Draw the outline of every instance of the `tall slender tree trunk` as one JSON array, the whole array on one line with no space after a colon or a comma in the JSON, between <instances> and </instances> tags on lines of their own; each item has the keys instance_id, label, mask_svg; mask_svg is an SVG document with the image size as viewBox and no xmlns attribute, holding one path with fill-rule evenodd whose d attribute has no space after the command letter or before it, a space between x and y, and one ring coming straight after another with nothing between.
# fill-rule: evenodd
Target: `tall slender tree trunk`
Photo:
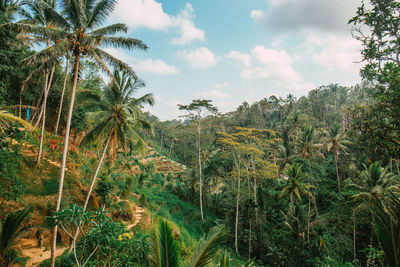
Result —
<instances>
[{"instance_id":1,"label":"tall slender tree trunk","mask_svg":"<svg viewBox=\"0 0 400 267\"><path fill-rule=\"evenodd\" d=\"M238 171L237 180L237 192L236 207L235 226L235 250L238 254L238 230L239 212L240 194L240 176L241 176L240 172L239 159L236 159L237 171Z\"/></svg>"},{"instance_id":2,"label":"tall slender tree trunk","mask_svg":"<svg viewBox=\"0 0 400 267\"><path fill-rule=\"evenodd\" d=\"M48 85L48 72L45 76L45 84L43 89L43 93L42 93L37 106L37 111L35 115L39 114L38 115L38 117L34 125L34 128L36 128L39 124L43 114L43 104L41 104L43 98L43 102L44 100L44 96L46 92ZM32 123L35 117L33 115L32 119Z\"/></svg>"},{"instance_id":3,"label":"tall slender tree trunk","mask_svg":"<svg viewBox=\"0 0 400 267\"><path fill-rule=\"evenodd\" d=\"M104 160L107 149L112 136L112 134L111 132L107 140L101 156L97 166L93 177L87 194L83 208L84 211L86 211L89 200L95 184L96 182L99 171L102 165L103 160ZM79 233L79 227L77 227L72 241L71 246L69 249L69 253L71 252L75 245L77 237L78 237Z\"/></svg>"},{"instance_id":4,"label":"tall slender tree trunk","mask_svg":"<svg viewBox=\"0 0 400 267\"><path fill-rule=\"evenodd\" d=\"M354 213L353 218L353 259L356 260L356 220L355 222L356 218Z\"/></svg>"},{"instance_id":5,"label":"tall slender tree trunk","mask_svg":"<svg viewBox=\"0 0 400 267\"><path fill-rule=\"evenodd\" d=\"M63 103L63 100L65 92L66 85L68 74L69 61L69 57L67 56L66 60L65 75L64 80L62 93L60 102L58 114L56 124L55 130L55 134L57 134L59 125L59 123L61 115Z\"/></svg>"},{"instance_id":6,"label":"tall slender tree trunk","mask_svg":"<svg viewBox=\"0 0 400 267\"><path fill-rule=\"evenodd\" d=\"M202 189L203 185L202 176L202 171L201 152L201 126L200 119L199 117L198 128L198 158L199 170L199 174L200 192L200 205L201 219L204 220L203 210L202 197Z\"/></svg>"},{"instance_id":7,"label":"tall slender tree trunk","mask_svg":"<svg viewBox=\"0 0 400 267\"><path fill-rule=\"evenodd\" d=\"M251 258L251 252L252 246L251 248L252 236L252 221L250 217L249 226L249 247L248 256L248 260L252 259Z\"/></svg>"},{"instance_id":8,"label":"tall slender tree trunk","mask_svg":"<svg viewBox=\"0 0 400 267\"><path fill-rule=\"evenodd\" d=\"M35 164L39 165L40 163L40 159L41 157L44 133L45 121L45 111L44 114L43 118L40 140L39 150L38 154L37 163ZM45 78L45 82L44 97L43 104L42 108L46 109L46 100L47 96L48 78L48 73L46 73Z\"/></svg>"},{"instance_id":9,"label":"tall slender tree trunk","mask_svg":"<svg viewBox=\"0 0 400 267\"><path fill-rule=\"evenodd\" d=\"M37 165L41 164L40 163L43 145L44 140L45 128L46 112L47 100L48 94L50 90L53 77L55 69L55 66L53 66L51 71L50 78L48 84L47 83L47 78L45 84L47 84L44 94L43 106L42 125L40 141L38 156L37 161Z\"/></svg>"},{"instance_id":10,"label":"tall slender tree trunk","mask_svg":"<svg viewBox=\"0 0 400 267\"><path fill-rule=\"evenodd\" d=\"M64 178L65 174L66 162L68 152L68 148L70 131L71 122L74 104L76 91L78 74L80 58L80 55L77 54L74 69L74 79L72 89L68 115L65 135L64 142L64 146L62 158L62 163L60 175L58 195L57 197L56 210L54 211L59 212L62 197ZM57 225L53 229L52 239L51 256L51 267L55 267L56 240L57 238Z\"/></svg>"},{"instance_id":11,"label":"tall slender tree trunk","mask_svg":"<svg viewBox=\"0 0 400 267\"><path fill-rule=\"evenodd\" d=\"M22 89L19 95L19 118L21 118L22 112Z\"/></svg>"},{"instance_id":12,"label":"tall slender tree trunk","mask_svg":"<svg viewBox=\"0 0 400 267\"><path fill-rule=\"evenodd\" d=\"M311 209L311 198L309 195L308 205L308 209L307 224L307 243L311 242L310 241L310 225Z\"/></svg>"},{"instance_id":13,"label":"tall slender tree trunk","mask_svg":"<svg viewBox=\"0 0 400 267\"><path fill-rule=\"evenodd\" d=\"M338 158L339 157L335 156L335 161L336 173L338 185L338 191L340 195L341 193L341 187L339 174L338 167Z\"/></svg>"}]
</instances>

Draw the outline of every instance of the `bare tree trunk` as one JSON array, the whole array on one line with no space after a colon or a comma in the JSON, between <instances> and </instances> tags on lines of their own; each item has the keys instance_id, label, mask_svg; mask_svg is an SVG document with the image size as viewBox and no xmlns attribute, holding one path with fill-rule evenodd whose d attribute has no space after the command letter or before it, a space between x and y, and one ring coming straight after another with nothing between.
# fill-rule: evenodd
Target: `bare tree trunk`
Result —
<instances>
[{"instance_id":1,"label":"bare tree trunk","mask_svg":"<svg viewBox=\"0 0 400 267\"><path fill-rule=\"evenodd\" d=\"M97 176L101 167L110 141L112 136L112 134L111 132L107 140L101 156L97 166L88 191L83 208L84 211L86 211L89 200L95 184L97 179ZM71 252L75 245L77 237L78 237L79 233L79 226L78 226L75 231L75 233L72 241L71 246L69 249L69 253Z\"/></svg>"},{"instance_id":2,"label":"bare tree trunk","mask_svg":"<svg viewBox=\"0 0 400 267\"><path fill-rule=\"evenodd\" d=\"M201 153L201 128L200 119L199 117L198 128L198 158L199 170L199 174L200 192L200 203L201 219L204 220L203 210L202 199L202 189L203 185L202 180L202 172Z\"/></svg>"},{"instance_id":3,"label":"bare tree trunk","mask_svg":"<svg viewBox=\"0 0 400 267\"><path fill-rule=\"evenodd\" d=\"M338 168L338 160L335 156L336 175L337 176L338 188L339 194L341 194L341 187L339 175Z\"/></svg>"},{"instance_id":4,"label":"bare tree trunk","mask_svg":"<svg viewBox=\"0 0 400 267\"><path fill-rule=\"evenodd\" d=\"M235 227L235 250L238 254L238 229L239 211L240 193L240 168L238 159L237 158L236 163L238 172L237 181L237 193L236 206L236 210Z\"/></svg>"},{"instance_id":5,"label":"bare tree trunk","mask_svg":"<svg viewBox=\"0 0 400 267\"><path fill-rule=\"evenodd\" d=\"M61 115L63 103L63 100L65 92L66 84L68 75L69 59L67 56L66 60L65 75L64 80L62 93L59 108L58 115L56 123L55 132L55 134L57 134L59 125L59 123Z\"/></svg>"},{"instance_id":6,"label":"bare tree trunk","mask_svg":"<svg viewBox=\"0 0 400 267\"><path fill-rule=\"evenodd\" d=\"M48 85L48 72L45 76L45 84L43 89L43 93L40 98L38 104L37 108L38 110L40 106L40 110L35 113L39 115L38 116L37 120L34 125L34 128L36 128L40 122L41 119L43 114L43 103L41 106L40 103L42 100L42 98L44 103L44 96L46 92ZM35 118L32 118L32 123L34 119ZM40 113L37 113L38 112Z\"/></svg>"},{"instance_id":7,"label":"bare tree trunk","mask_svg":"<svg viewBox=\"0 0 400 267\"><path fill-rule=\"evenodd\" d=\"M49 82L47 84L47 78L45 84L47 85L44 93L43 108L42 124L41 135L40 143L37 161L37 167L40 163L41 157L44 139L45 129L46 112L47 100L48 94L50 90L53 77L55 69L55 67L54 65L51 71ZM47 74L46 77L48 76Z\"/></svg>"},{"instance_id":8,"label":"bare tree trunk","mask_svg":"<svg viewBox=\"0 0 400 267\"><path fill-rule=\"evenodd\" d=\"M356 224L355 219L356 221L355 213L353 216L353 257L355 261L356 259Z\"/></svg>"},{"instance_id":9,"label":"bare tree trunk","mask_svg":"<svg viewBox=\"0 0 400 267\"><path fill-rule=\"evenodd\" d=\"M39 150L37 160L36 166L40 164L40 160L42 151L42 147L44 138L45 118L46 101L47 97L48 78L48 73L46 73L45 80L44 98L43 103L42 109L44 109L43 117L42 122L42 126L40 140Z\"/></svg>"},{"instance_id":10,"label":"bare tree trunk","mask_svg":"<svg viewBox=\"0 0 400 267\"><path fill-rule=\"evenodd\" d=\"M310 241L310 224L311 208L311 197L309 196L308 206L307 227L307 243L311 242Z\"/></svg>"},{"instance_id":11,"label":"bare tree trunk","mask_svg":"<svg viewBox=\"0 0 400 267\"><path fill-rule=\"evenodd\" d=\"M22 110L22 92L21 90L19 97L19 118L21 118Z\"/></svg>"},{"instance_id":12,"label":"bare tree trunk","mask_svg":"<svg viewBox=\"0 0 400 267\"><path fill-rule=\"evenodd\" d=\"M249 234L249 247L248 258L250 261L251 257L251 251L252 247L251 249L252 234L252 221L250 217Z\"/></svg>"},{"instance_id":13,"label":"bare tree trunk","mask_svg":"<svg viewBox=\"0 0 400 267\"><path fill-rule=\"evenodd\" d=\"M62 158L62 165L60 174L59 187L55 212L59 212L62 197L64 178L65 174L66 162L68 152L68 148L70 131L71 122L74 104L76 91L78 74L80 58L80 55L77 55L76 58L74 70L74 80L72 88L71 97L68 115L66 129L64 142L64 146ZM52 239L51 256L51 267L55 267L56 240L57 238L57 225L53 229Z\"/></svg>"}]
</instances>

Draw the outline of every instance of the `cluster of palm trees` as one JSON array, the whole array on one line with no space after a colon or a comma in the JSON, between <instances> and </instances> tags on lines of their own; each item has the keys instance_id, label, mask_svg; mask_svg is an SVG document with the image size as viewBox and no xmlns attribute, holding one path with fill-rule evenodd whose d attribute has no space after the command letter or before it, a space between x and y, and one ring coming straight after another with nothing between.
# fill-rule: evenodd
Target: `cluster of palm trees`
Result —
<instances>
[{"instance_id":1,"label":"cluster of palm trees","mask_svg":"<svg viewBox=\"0 0 400 267\"><path fill-rule=\"evenodd\" d=\"M107 47L147 50L147 46L140 40L128 37L115 35L127 33L127 27L123 24L102 25L113 10L116 4L117 0L30 0L18 1L2 0L1 7L10 15L18 12L22 20L2 25L27 36L36 42L44 43L45 48L24 59L24 64L35 64L41 66L30 76L39 74L44 76L44 85L41 95L40 107L37 111L36 126L41 120L41 138L37 162L40 163L45 127L47 97L52 85L55 67L65 59L65 75L64 84L56 126L56 132L59 127L59 119L62 108L69 66L72 65L72 86L65 132L64 146L62 157L58 194L56 205L56 212L60 209L62 196L72 117L80 69L80 64L83 58L87 58L97 64L104 72L110 76L113 83L96 102L92 101L88 106L96 111L97 117L101 117L98 124L90 131L85 141L97 140L102 137L107 136L102 155L97 168L86 200L88 200L102 162L108 147L114 152L120 145L125 146L128 141L132 141L137 145L143 147L143 141L135 131L135 127L149 127L148 123L140 117L139 107L144 103L153 104L153 97L149 95L136 99L131 96L141 83L132 68L103 49ZM54 266L57 228L56 226L53 231L51 266ZM25 84L29 81L30 77L26 78ZM23 86L20 95L24 93ZM118 70L114 74L112 69ZM118 71L123 71L121 76Z\"/></svg>"},{"instance_id":2,"label":"cluster of palm trees","mask_svg":"<svg viewBox=\"0 0 400 267\"><path fill-rule=\"evenodd\" d=\"M276 155L276 160L279 165L281 170L283 170L287 164L292 164L294 157L298 155L307 160L311 161L318 157L325 158L323 151L324 152L332 152L334 159L336 170L336 174L339 194L341 194L341 184L342 182L339 175L339 156L347 151L347 145L351 144L346 135L339 125L334 125L323 132L322 137L318 138L318 134L312 126L305 126L293 133L293 140L294 146L291 145L289 138L284 139L283 144L278 147ZM301 166L294 164L287 167L288 186L282 191L282 195L289 194L292 203L294 194L300 198L300 194L309 195L309 189L313 187L305 182L304 175L302 175Z\"/></svg>"},{"instance_id":3,"label":"cluster of palm trees","mask_svg":"<svg viewBox=\"0 0 400 267\"><path fill-rule=\"evenodd\" d=\"M287 182L280 194L280 198L290 198L289 212L284 214L286 221L286 225L298 236L305 238L304 234L307 230L307 238L309 234L310 227L319 222L318 220L311 222L309 216L307 219L307 226L301 226L300 220L294 215L299 213L296 209L296 200L301 200L303 195L309 197L309 215L311 200L314 200L314 208L317 216L318 212L316 206L315 199L312 191L315 187L309 174L302 169L302 165L293 162L294 156L298 155L310 161L318 156L323 157L322 149L325 148L325 152L332 152L334 157L339 195L342 191L342 182L339 176L338 166L339 156L342 152L346 154L347 146L352 143L346 138L345 132L341 131L340 126L333 126L325 131L321 139L322 142L318 142L315 131L312 127L303 127L294 139L295 146L293 150L287 141L278 149L277 162L281 164L281 169L285 168L285 175ZM363 211L369 212L372 216L373 220L372 225L375 229L375 233L384 250L388 260L392 267L400 265L400 212L398 208L400 205L400 177L383 168L379 162L368 164L368 166L364 165L364 169L355 180L346 179L345 184L345 188L351 192L354 192L353 197L356 205L353 211L354 218L358 212ZM356 254L355 249L355 228L354 231L354 254Z\"/></svg>"}]
</instances>

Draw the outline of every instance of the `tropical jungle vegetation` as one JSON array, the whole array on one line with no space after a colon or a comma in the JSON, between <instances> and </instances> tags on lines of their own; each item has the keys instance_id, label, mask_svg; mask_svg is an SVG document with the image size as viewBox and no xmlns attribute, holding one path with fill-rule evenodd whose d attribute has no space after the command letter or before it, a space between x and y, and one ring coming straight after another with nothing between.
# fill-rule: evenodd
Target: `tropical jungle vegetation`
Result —
<instances>
[{"instance_id":1,"label":"tropical jungle vegetation","mask_svg":"<svg viewBox=\"0 0 400 267\"><path fill-rule=\"evenodd\" d=\"M0 266L253 266L400 266L400 26L399 22L400 2L392 0L370 0L368 5L362 5L349 23L354 27L353 36L363 44L362 54L365 64L360 72L364 82L352 87L330 84L311 90L308 95L297 98L290 94L285 98L273 95L252 103L244 102L234 111L222 115L209 99L197 99L176 108L187 113L179 120L163 121L143 109L154 104L153 94L139 94L146 85L128 64L107 52L106 48L129 49L139 53L148 47L144 41L126 36L127 26L123 24L105 24L117 0L0 0Z\"/></svg>"}]
</instances>

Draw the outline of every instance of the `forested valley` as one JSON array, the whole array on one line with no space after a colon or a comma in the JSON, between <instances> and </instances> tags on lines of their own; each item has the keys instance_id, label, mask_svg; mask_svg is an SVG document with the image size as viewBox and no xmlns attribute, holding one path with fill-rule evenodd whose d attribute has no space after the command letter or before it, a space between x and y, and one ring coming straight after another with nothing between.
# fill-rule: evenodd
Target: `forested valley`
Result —
<instances>
[{"instance_id":1,"label":"forested valley","mask_svg":"<svg viewBox=\"0 0 400 267\"><path fill-rule=\"evenodd\" d=\"M224 113L209 99L196 99L176 106L184 115L174 120L163 121L143 109L156 104L154 94L142 94L146 84L128 64L109 53L107 47L137 51L149 49L145 41L126 36L127 28L124 24L104 24L117 2L110 0L0 0L0 266L281 266L400 266L400 18L400 1L370 0L367 8L363 4L348 23L354 26L353 36L363 45L362 84L350 87L333 83L315 88L302 97L269 95L253 103L244 102L232 112Z\"/></svg>"}]
</instances>

